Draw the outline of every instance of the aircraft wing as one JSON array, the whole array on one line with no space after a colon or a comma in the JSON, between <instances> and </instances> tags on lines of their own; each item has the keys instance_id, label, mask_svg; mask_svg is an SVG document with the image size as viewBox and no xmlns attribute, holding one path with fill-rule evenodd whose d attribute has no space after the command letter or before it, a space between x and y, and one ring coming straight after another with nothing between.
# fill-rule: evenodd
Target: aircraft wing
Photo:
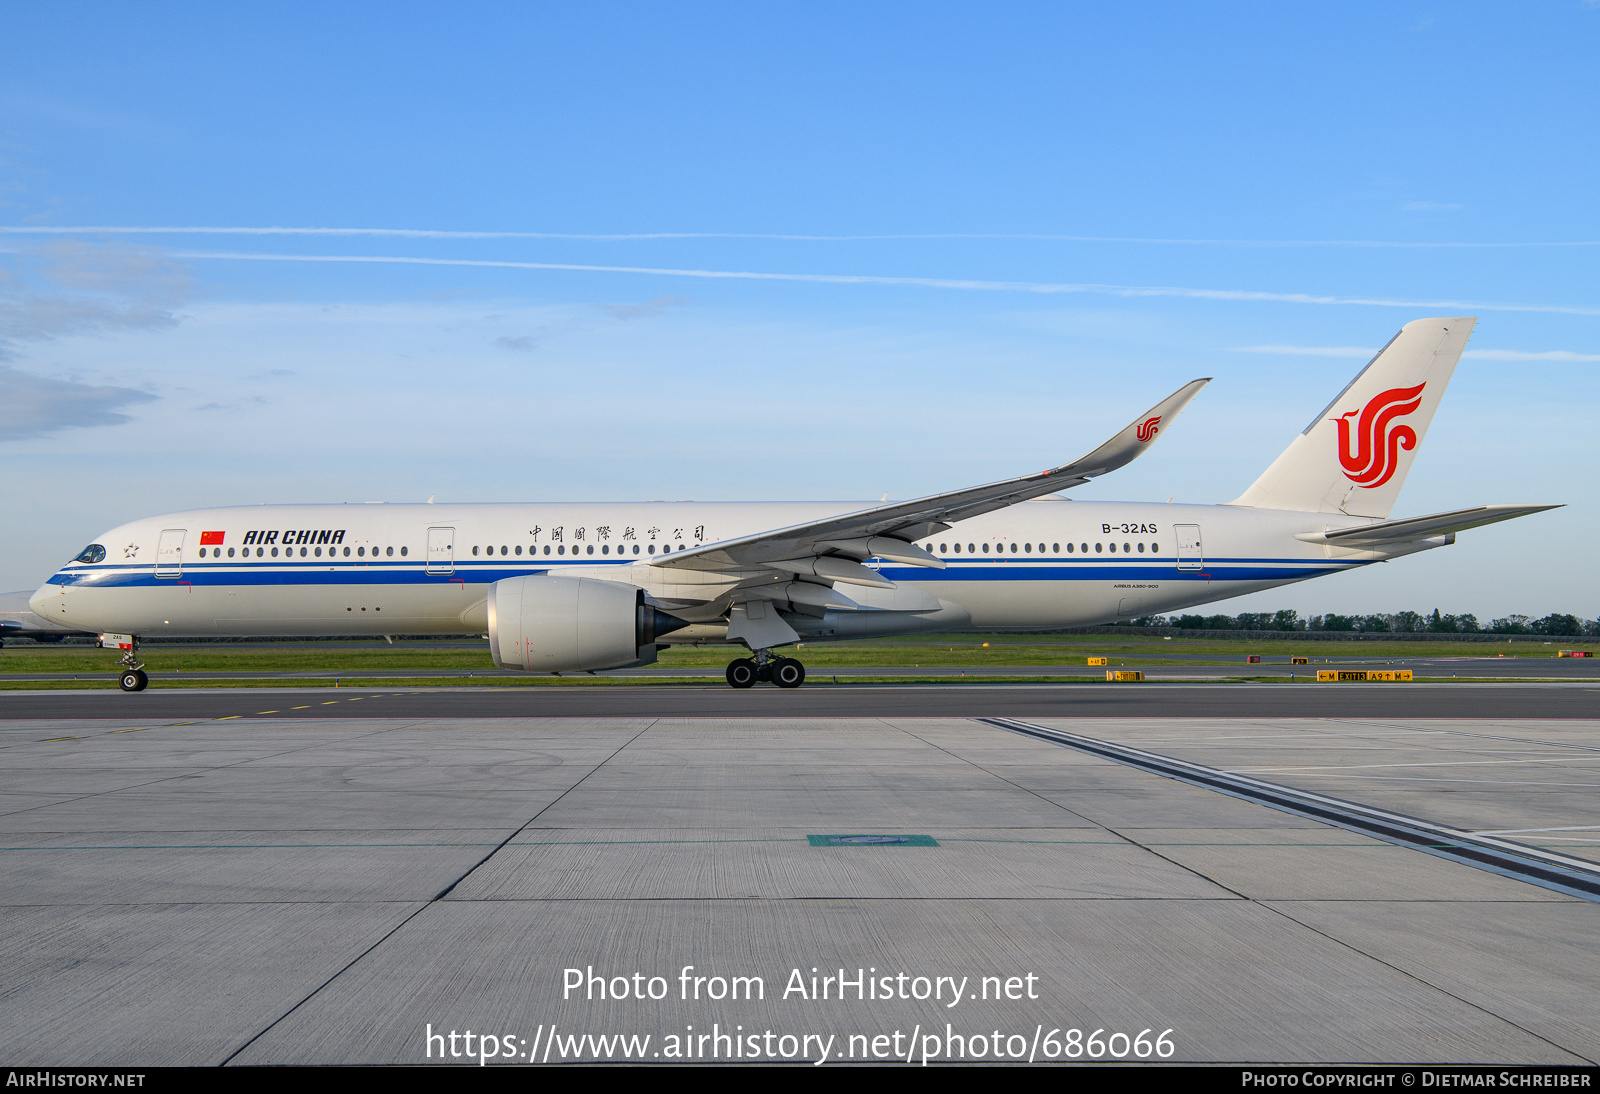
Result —
<instances>
[{"instance_id":1,"label":"aircraft wing","mask_svg":"<svg viewBox=\"0 0 1600 1094\"><path fill-rule=\"evenodd\" d=\"M1298 540L1352 548L1395 543L1451 533L1560 507L1556 505L1488 505L1418 517L1385 521L1369 525L1295 535Z\"/></svg>"},{"instance_id":2,"label":"aircraft wing","mask_svg":"<svg viewBox=\"0 0 1600 1094\"><path fill-rule=\"evenodd\" d=\"M859 563L874 556L912 565L943 568L945 562L910 542L947 530L950 524L1075 486L1117 469L1139 457L1210 378L1193 380L1131 422L1126 428L1080 459L1036 474L913 500L888 504L702 546L652 559L648 565L660 568L720 572L760 570L777 571L854 584L893 587L891 582Z\"/></svg>"}]
</instances>

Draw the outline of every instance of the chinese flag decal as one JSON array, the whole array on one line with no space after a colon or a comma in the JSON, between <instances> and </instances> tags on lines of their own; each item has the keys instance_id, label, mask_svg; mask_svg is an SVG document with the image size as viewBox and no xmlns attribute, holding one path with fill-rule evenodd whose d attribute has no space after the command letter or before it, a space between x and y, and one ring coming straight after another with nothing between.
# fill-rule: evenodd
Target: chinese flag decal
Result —
<instances>
[{"instance_id":1,"label":"chinese flag decal","mask_svg":"<svg viewBox=\"0 0 1600 1094\"><path fill-rule=\"evenodd\" d=\"M202 531L200 539L200 544L204 546L217 545L221 545L224 543L225 531Z\"/></svg>"}]
</instances>

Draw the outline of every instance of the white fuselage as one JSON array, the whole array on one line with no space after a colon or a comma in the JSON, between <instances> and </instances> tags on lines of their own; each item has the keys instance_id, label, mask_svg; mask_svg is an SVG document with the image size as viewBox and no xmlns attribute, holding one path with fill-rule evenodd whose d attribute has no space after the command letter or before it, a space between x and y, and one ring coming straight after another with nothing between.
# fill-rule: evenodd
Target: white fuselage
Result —
<instances>
[{"instance_id":1,"label":"white fuselage","mask_svg":"<svg viewBox=\"0 0 1600 1094\"><path fill-rule=\"evenodd\" d=\"M76 630L172 637L483 633L488 587L499 579L549 572L622 580L654 591L668 571L648 564L665 553L870 507L862 503L650 503L257 506L194 510L140 520L112 529L99 538L103 561L67 563L29 602L42 619ZM1242 507L1071 501L1049 498L1004 508L917 543L948 564L943 570L877 561L868 564L913 595L927 594L950 609L914 619L899 611L855 615L849 627L802 620L799 632L808 639L848 638L950 627L1040 629L1093 624L1172 611L1330 573L1431 546L1433 542L1381 553L1302 542L1295 535L1369 523L1368 519ZM674 640L719 641L719 619L672 608L698 625ZM842 585L839 590L871 607L881 591Z\"/></svg>"}]
</instances>

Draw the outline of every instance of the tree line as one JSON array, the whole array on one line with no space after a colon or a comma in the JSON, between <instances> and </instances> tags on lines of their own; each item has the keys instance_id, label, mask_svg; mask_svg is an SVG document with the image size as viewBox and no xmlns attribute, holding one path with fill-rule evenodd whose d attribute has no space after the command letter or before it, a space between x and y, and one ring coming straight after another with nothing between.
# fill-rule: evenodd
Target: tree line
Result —
<instances>
[{"instance_id":1,"label":"tree line","mask_svg":"<svg viewBox=\"0 0 1600 1094\"><path fill-rule=\"evenodd\" d=\"M1405 611L1395 613L1360 615L1323 614L1302 619L1294 609L1267 613L1242 613L1237 616L1192 614L1142 617L1131 621L1133 625L1198 630L1398 633L1485 634L1600 637L1600 619L1587 619L1569 614L1554 613L1537 619L1518 614L1493 619L1485 626L1472 614L1443 614L1437 608L1430 614Z\"/></svg>"}]
</instances>

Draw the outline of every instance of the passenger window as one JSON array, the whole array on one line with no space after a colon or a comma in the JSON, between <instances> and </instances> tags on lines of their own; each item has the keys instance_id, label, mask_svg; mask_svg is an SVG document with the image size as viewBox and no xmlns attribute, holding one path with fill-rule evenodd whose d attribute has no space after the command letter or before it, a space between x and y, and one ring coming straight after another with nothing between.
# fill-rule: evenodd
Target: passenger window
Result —
<instances>
[{"instance_id":1,"label":"passenger window","mask_svg":"<svg viewBox=\"0 0 1600 1094\"><path fill-rule=\"evenodd\" d=\"M271 549L271 554L274 558L278 557L279 550L276 546Z\"/></svg>"},{"instance_id":2,"label":"passenger window","mask_svg":"<svg viewBox=\"0 0 1600 1094\"><path fill-rule=\"evenodd\" d=\"M1095 545L1095 553L1103 553L1103 545L1097 542Z\"/></svg>"},{"instance_id":3,"label":"passenger window","mask_svg":"<svg viewBox=\"0 0 1600 1094\"><path fill-rule=\"evenodd\" d=\"M1145 549L1145 545L1141 542L1138 546L1139 553L1144 553Z\"/></svg>"},{"instance_id":4,"label":"passenger window","mask_svg":"<svg viewBox=\"0 0 1600 1094\"><path fill-rule=\"evenodd\" d=\"M1159 553L1159 545L1152 542L1151 547L1151 553Z\"/></svg>"},{"instance_id":5,"label":"passenger window","mask_svg":"<svg viewBox=\"0 0 1600 1094\"><path fill-rule=\"evenodd\" d=\"M322 556L322 548L319 546L314 549L314 554L317 558Z\"/></svg>"},{"instance_id":6,"label":"passenger window","mask_svg":"<svg viewBox=\"0 0 1600 1094\"><path fill-rule=\"evenodd\" d=\"M640 553L640 548L638 544L634 544L632 547L632 554L637 555Z\"/></svg>"},{"instance_id":7,"label":"passenger window","mask_svg":"<svg viewBox=\"0 0 1600 1094\"><path fill-rule=\"evenodd\" d=\"M199 557L203 558L206 557L207 552L206 548L203 547L199 549Z\"/></svg>"},{"instance_id":8,"label":"passenger window","mask_svg":"<svg viewBox=\"0 0 1600 1094\"><path fill-rule=\"evenodd\" d=\"M347 546L344 547L342 552L344 557L349 557L351 554L351 548Z\"/></svg>"},{"instance_id":9,"label":"passenger window","mask_svg":"<svg viewBox=\"0 0 1600 1094\"><path fill-rule=\"evenodd\" d=\"M515 553L517 556L521 556L523 552L523 548L519 545L515 548Z\"/></svg>"},{"instance_id":10,"label":"passenger window","mask_svg":"<svg viewBox=\"0 0 1600 1094\"><path fill-rule=\"evenodd\" d=\"M1074 553L1074 545L1070 541L1067 545L1067 553Z\"/></svg>"},{"instance_id":11,"label":"passenger window","mask_svg":"<svg viewBox=\"0 0 1600 1094\"><path fill-rule=\"evenodd\" d=\"M602 545L601 551L602 555L609 554L609 545Z\"/></svg>"},{"instance_id":12,"label":"passenger window","mask_svg":"<svg viewBox=\"0 0 1600 1094\"><path fill-rule=\"evenodd\" d=\"M480 548L478 545L474 545L472 552L473 556L478 556L480 552Z\"/></svg>"},{"instance_id":13,"label":"passenger window","mask_svg":"<svg viewBox=\"0 0 1600 1094\"><path fill-rule=\"evenodd\" d=\"M561 545L557 547L557 554L564 555L566 550L565 545Z\"/></svg>"},{"instance_id":14,"label":"passenger window","mask_svg":"<svg viewBox=\"0 0 1600 1094\"><path fill-rule=\"evenodd\" d=\"M975 548L974 544L970 543L967 546L968 553L975 553Z\"/></svg>"},{"instance_id":15,"label":"passenger window","mask_svg":"<svg viewBox=\"0 0 1600 1094\"><path fill-rule=\"evenodd\" d=\"M366 552L364 546L358 546L357 551L357 555L360 557L364 557Z\"/></svg>"},{"instance_id":16,"label":"passenger window","mask_svg":"<svg viewBox=\"0 0 1600 1094\"><path fill-rule=\"evenodd\" d=\"M401 556L407 556L407 547L402 546L400 550Z\"/></svg>"},{"instance_id":17,"label":"passenger window","mask_svg":"<svg viewBox=\"0 0 1600 1094\"><path fill-rule=\"evenodd\" d=\"M306 557L308 554L308 550L306 547L302 547L298 550L301 557Z\"/></svg>"},{"instance_id":18,"label":"passenger window","mask_svg":"<svg viewBox=\"0 0 1600 1094\"><path fill-rule=\"evenodd\" d=\"M1032 553L1033 548L1031 542L1026 544L1025 545L1025 553Z\"/></svg>"},{"instance_id":19,"label":"passenger window","mask_svg":"<svg viewBox=\"0 0 1600 1094\"><path fill-rule=\"evenodd\" d=\"M954 553L961 554L961 545L957 542L954 546Z\"/></svg>"},{"instance_id":20,"label":"passenger window","mask_svg":"<svg viewBox=\"0 0 1600 1094\"><path fill-rule=\"evenodd\" d=\"M586 554L590 555L594 555L594 546L591 544L586 547Z\"/></svg>"},{"instance_id":21,"label":"passenger window","mask_svg":"<svg viewBox=\"0 0 1600 1094\"><path fill-rule=\"evenodd\" d=\"M656 547L653 543L648 546L648 553L652 555L656 552Z\"/></svg>"},{"instance_id":22,"label":"passenger window","mask_svg":"<svg viewBox=\"0 0 1600 1094\"><path fill-rule=\"evenodd\" d=\"M545 545L543 549L543 554L548 556L551 552L551 549L549 545Z\"/></svg>"},{"instance_id":23,"label":"passenger window","mask_svg":"<svg viewBox=\"0 0 1600 1094\"><path fill-rule=\"evenodd\" d=\"M385 552L386 556L392 557L394 554L394 549L393 546L385 548Z\"/></svg>"},{"instance_id":24,"label":"passenger window","mask_svg":"<svg viewBox=\"0 0 1600 1094\"><path fill-rule=\"evenodd\" d=\"M1018 553L1018 546L1014 541L1010 546L1010 552L1014 554Z\"/></svg>"},{"instance_id":25,"label":"passenger window","mask_svg":"<svg viewBox=\"0 0 1600 1094\"><path fill-rule=\"evenodd\" d=\"M232 558L235 554L235 548L228 548L228 557Z\"/></svg>"},{"instance_id":26,"label":"passenger window","mask_svg":"<svg viewBox=\"0 0 1600 1094\"><path fill-rule=\"evenodd\" d=\"M1131 553L1131 545L1125 542L1123 548L1124 553Z\"/></svg>"}]
</instances>

